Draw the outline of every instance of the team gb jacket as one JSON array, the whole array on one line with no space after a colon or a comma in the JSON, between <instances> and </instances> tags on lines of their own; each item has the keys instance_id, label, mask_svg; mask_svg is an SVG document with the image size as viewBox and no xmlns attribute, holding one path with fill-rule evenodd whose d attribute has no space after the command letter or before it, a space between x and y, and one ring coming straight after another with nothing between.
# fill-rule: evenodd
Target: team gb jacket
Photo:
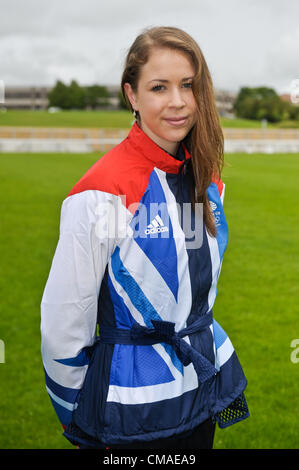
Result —
<instances>
[{"instance_id":1,"label":"team gb jacket","mask_svg":"<svg viewBox=\"0 0 299 470\"><path fill-rule=\"evenodd\" d=\"M246 379L230 339L213 317L213 307L217 292L217 283L228 238L228 229L223 209L224 183L220 180L212 182L207 191L217 228L217 237L209 236L196 205L191 211L189 184L191 156L181 143L182 160L174 158L151 140L135 122L127 138L97 161L75 185L62 203L59 238L41 303L42 356L48 393L59 419L64 427L64 435L74 444L101 447L111 444L127 444L136 441L150 441L188 432L210 417L223 428L249 416L244 393Z\"/></svg>"}]
</instances>

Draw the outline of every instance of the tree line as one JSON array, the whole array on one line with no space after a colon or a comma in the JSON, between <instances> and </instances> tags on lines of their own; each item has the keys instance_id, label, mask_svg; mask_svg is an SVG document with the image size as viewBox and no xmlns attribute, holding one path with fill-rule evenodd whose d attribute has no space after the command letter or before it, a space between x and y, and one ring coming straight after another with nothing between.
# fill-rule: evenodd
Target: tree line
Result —
<instances>
[{"instance_id":1,"label":"tree line","mask_svg":"<svg viewBox=\"0 0 299 470\"><path fill-rule=\"evenodd\" d=\"M255 87L257 88L242 87L239 92L233 105L233 110L236 117L255 120L266 120L270 122L277 122L287 120L299 120L299 107L289 102L283 101L274 89L266 87ZM76 109L91 109L93 110L107 107L109 103L110 94L107 87L98 85L85 86L81 86L73 79L69 85L65 85L62 81L58 80L48 95L49 103L49 107L58 107L65 110ZM119 107L122 109L127 109L120 90L118 93Z\"/></svg>"},{"instance_id":2,"label":"tree line","mask_svg":"<svg viewBox=\"0 0 299 470\"><path fill-rule=\"evenodd\" d=\"M234 103L233 107L236 117L262 121L263 119L273 123L288 120L299 120L299 107L287 101L282 100L273 88L261 87L252 88L246 87L240 88L240 90Z\"/></svg>"},{"instance_id":3,"label":"tree line","mask_svg":"<svg viewBox=\"0 0 299 470\"><path fill-rule=\"evenodd\" d=\"M86 86L81 86L74 80L71 81L70 85L65 85L62 81L58 80L48 95L49 107L57 107L65 110L76 109L95 109L108 106L109 102L110 94L108 90L105 86L96 85Z\"/></svg>"}]
</instances>

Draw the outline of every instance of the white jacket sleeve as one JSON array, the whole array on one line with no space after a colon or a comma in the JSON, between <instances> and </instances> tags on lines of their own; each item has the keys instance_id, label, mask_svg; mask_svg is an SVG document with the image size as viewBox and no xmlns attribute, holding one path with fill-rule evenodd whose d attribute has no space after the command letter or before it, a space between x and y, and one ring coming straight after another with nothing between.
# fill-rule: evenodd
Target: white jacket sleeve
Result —
<instances>
[{"instance_id":1,"label":"white jacket sleeve","mask_svg":"<svg viewBox=\"0 0 299 470\"><path fill-rule=\"evenodd\" d=\"M104 227L109 215L106 209L115 196L93 190L89 190L67 197L62 204L60 222L60 234L49 275L43 294L41 304L41 350L46 380L46 387L56 412L63 426L68 425L71 420L72 412L77 405L78 395L82 386L88 366L89 359L85 348L94 344L96 333L98 294L108 261L113 251L114 241L112 236L99 237L97 233L97 223ZM105 204L105 210L99 210L100 204Z\"/></svg>"}]
</instances>

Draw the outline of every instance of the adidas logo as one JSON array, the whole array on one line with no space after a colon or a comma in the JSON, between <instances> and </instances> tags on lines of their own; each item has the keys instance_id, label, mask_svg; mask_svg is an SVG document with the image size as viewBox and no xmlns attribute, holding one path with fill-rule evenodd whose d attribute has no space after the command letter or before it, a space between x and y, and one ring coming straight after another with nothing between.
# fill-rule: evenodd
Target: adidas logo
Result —
<instances>
[{"instance_id":1,"label":"adidas logo","mask_svg":"<svg viewBox=\"0 0 299 470\"><path fill-rule=\"evenodd\" d=\"M165 226L160 216L158 215L156 215L156 216L152 221L147 227L145 231L146 236L147 235L150 234L154 234L158 233L165 232L169 231L167 226Z\"/></svg>"}]
</instances>

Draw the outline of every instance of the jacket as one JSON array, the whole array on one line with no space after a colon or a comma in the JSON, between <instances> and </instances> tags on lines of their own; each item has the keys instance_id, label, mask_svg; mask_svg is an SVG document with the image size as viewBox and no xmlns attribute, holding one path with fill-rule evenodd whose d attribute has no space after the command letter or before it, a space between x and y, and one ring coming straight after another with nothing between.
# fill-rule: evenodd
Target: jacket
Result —
<instances>
[{"instance_id":1,"label":"jacket","mask_svg":"<svg viewBox=\"0 0 299 470\"><path fill-rule=\"evenodd\" d=\"M221 180L213 181L207 190L210 204L216 220L217 237L210 236L203 221L200 205L191 211L189 185L191 157L186 147L181 144L181 160L173 157L151 140L135 122L126 138L96 162L74 186L62 203L59 238L41 303L41 348L47 390L55 410L64 428L64 435L71 443L100 447L111 444L126 444L136 441L149 441L189 432L210 417L221 427L225 427L250 416L244 393L247 381L229 337L213 317L213 307L217 293L217 284L228 239L228 229L223 207L225 185Z\"/></svg>"}]
</instances>

